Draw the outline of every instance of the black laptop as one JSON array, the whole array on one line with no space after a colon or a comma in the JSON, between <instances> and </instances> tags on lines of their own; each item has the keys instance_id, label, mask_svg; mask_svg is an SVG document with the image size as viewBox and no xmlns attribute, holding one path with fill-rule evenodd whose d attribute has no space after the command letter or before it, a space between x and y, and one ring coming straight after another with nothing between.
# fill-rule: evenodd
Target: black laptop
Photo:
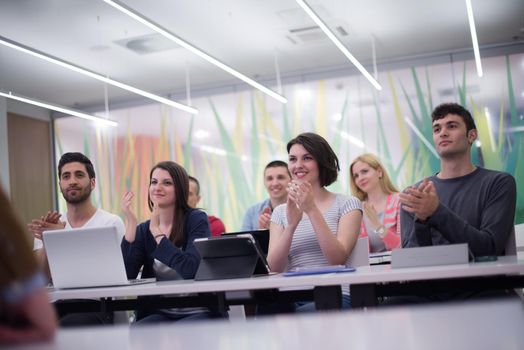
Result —
<instances>
[{"instance_id":1,"label":"black laptop","mask_svg":"<svg viewBox=\"0 0 524 350\"><path fill-rule=\"evenodd\" d=\"M264 255L265 256L267 256L268 252L269 240L270 235L268 229L264 230L258 230L248 231L232 232L222 233L222 236L236 236L241 235L250 234L254 237L258 244Z\"/></svg>"},{"instance_id":2,"label":"black laptop","mask_svg":"<svg viewBox=\"0 0 524 350\"><path fill-rule=\"evenodd\" d=\"M195 239L194 244L201 257L200 265L195 276L195 280L207 280L220 279L241 278L250 277L254 275L264 275L270 272L269 266L264 255L255 238L251 234L247 234L227 235L220 237L203 238Z\"/></svg>"}]
</instances>

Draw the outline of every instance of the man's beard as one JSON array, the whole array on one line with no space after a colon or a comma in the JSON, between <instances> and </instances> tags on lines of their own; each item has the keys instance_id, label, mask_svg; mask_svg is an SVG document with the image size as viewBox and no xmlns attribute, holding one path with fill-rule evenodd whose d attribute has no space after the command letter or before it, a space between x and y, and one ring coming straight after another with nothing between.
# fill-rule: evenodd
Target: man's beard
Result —
<instances>
[{"instance_id":1,"label":"man's beard","mask_svg":"<svg viewBox=\"0 0 524 350\"><path fill-rule=\"evenodd\" d=\"M67 203L72 204L76 204L81 203L89 199L92 190L90 186L87 186L87 187L83 189L79 189L75 188L75 190L79 192L79 194L75 196L71 196L67 191L62 191L63 196Z\"/></svg>"}]
</instances>

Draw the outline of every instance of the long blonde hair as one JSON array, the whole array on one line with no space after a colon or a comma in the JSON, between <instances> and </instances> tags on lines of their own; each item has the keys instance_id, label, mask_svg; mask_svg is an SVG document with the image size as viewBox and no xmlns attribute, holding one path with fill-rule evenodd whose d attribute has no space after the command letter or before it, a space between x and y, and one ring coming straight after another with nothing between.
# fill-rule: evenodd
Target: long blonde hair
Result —
<instances>
[{"instance_id":1,"label":"long blonde hair","mask_svg":"<svg viewBox=\"0 0 524 350\"><path fill-rule=\"evenodd\" d=\"M382 191L387 194L390 194L398 192L397 188L395 186L390 179L390 178L384 167L380 161L378 157L370 153L366 153L359 156L352 161L349 169L349 173L350 185L351 193L362 201L367 199L367 193L358 188L354 178L352 169L355 163L359 161L363 162L367 164L372 168L377 171L381 171L382 175L379 179Z\"/></svg>"}]
</instances>

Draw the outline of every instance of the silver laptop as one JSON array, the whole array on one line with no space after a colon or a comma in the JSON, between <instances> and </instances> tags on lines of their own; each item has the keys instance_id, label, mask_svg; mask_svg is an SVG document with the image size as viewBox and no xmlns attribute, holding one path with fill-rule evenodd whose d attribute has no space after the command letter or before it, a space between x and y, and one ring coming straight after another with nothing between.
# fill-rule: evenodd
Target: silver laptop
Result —
<instances>
[{"instance_id":1,"label":"silver laptop","mask_svg":"<svg viewBox=\"0 0 524 350\"><path fill-rule=\"evenodd\" d=\"M467 243L462 243L460 244L454 244L435 246L427 246L396 249L392 251L391 267L394 268L419 267L424 266L447 265L456 264L468 264L468 247Z\"/></svg>"},{"instance_id":2,"label":"silver laptop","mask_svg":"<svg viewBox=\"0 0 524 350\"><path fill-rule=\"evenodd\" d=\"M121 238L115 226L89 228L67 229L48 231L43 232L43 238L54 288L70 288L126 285L140 283L154 282L154 279L132 280L127 279L124 262L120 246Z\"/></svg>"}]
</instances>

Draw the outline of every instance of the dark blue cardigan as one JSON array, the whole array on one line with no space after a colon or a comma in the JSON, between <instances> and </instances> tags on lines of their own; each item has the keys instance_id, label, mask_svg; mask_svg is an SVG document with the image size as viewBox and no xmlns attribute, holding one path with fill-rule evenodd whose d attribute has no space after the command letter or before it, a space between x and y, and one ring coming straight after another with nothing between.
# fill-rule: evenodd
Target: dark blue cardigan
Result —
<instances>
[{"instance_id":1,"label":"dark blue cardigan","mask_svg":"<svg viewBox=\"0 0 524 350\"><path fill-rule=\"evenodd\" d=\"M147 278L156 277L153 268L153 262L155 258L175 270L183 279L190 279L194 278L200 262L200 257L193 243L196 238L211 237L209 223L207 215L203 211L196 209L190 209L186 217L184 228L184 239L180 248L175 246L170 240L165 237L157 244L149 229L150 220L145 221L137 226L136 238L134 242L130 243L124 239L122 240L121 247L126 269L127 276L130 280L136 278L143 265L142 278Z\"/></svg>"}]
</instances>

